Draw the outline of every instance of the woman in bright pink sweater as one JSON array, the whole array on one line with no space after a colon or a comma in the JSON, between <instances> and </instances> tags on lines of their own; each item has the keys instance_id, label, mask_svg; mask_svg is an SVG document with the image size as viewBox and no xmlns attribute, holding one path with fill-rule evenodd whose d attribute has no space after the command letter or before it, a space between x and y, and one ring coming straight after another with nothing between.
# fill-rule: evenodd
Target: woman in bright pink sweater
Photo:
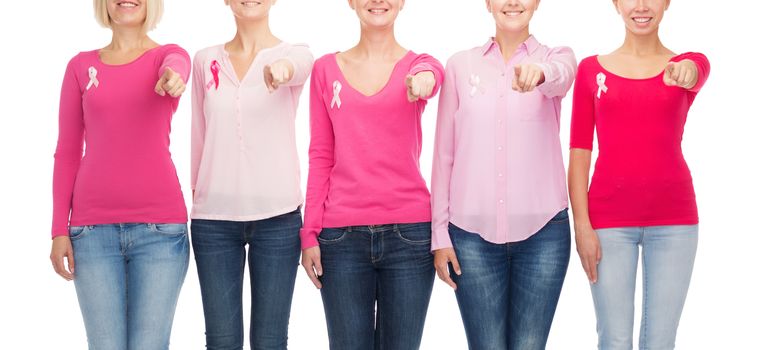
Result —
<instances>
[{"instance_id":1,"label":"woman in bright pink sweater","mask_svg":"<svg viewBox=\"0 0 765 350\"><path fill-rule=\"evenodd\" d=\"M170 123L189 75L190 59L185 50L175 45L158 45L146 35L161 18L162 0L95 0L96 19L113 32L112 42L102 49L78 53L68 64L62 86L59 119L59 135L55 158L53 185L52 261L57 272L65 279L74 281L91 349L167 349L176 302L188 267L189 249L186 225L187 215L183 197L169 150ZM83 144L87 146L83 156Z\"/></svg>"},{"instance_id":2,"label":"woman in bright pink sweater","mask_svg":"<svg viewBox=\"0 0 765 350\"><path fill-rule=\"evenodd\" d=\"M433 257L430 253L430 195L418 166L422 141L420 119L428 99L435 95L443 78L443 68L437 60L425 54L416 54L400 46L394 36L394 22L404 4L403 0L376 1L364 0L348 0L360 19L361 35L359 43L348 51L326 55L315 62L311 80L310 102L311 138L304 227L301 231L304 267L317 288L321 288L329 334L330 349L417 349L419 345L434 279Z\"/></svg>"},{"instance_id":3,"label":"woman in bright pink sweater","mask_svg":"<svg viewBox=\"0 0 765 350\"><path fill-rule=\"evenodd\" d=\"M569 186L574 216L577 248L584 268L590 280L598 323L599 345L600 349L632 349L635 282L640 245L643 258L643 303L640 349L672 349L691 276L698 238L698 217L691 175L683 156L681 145L686 118L690 107L709 74L710 66L705 56L698 53L675 54L661 44L658 34L659 25L670 0L613 0L616 9L625 22L626 36L622 46L610 54L588 57L580 63L574 90L569 177ZM594 129L597 129L599 155L588 192L588 182Z\"/></svg>"}]
</instances>

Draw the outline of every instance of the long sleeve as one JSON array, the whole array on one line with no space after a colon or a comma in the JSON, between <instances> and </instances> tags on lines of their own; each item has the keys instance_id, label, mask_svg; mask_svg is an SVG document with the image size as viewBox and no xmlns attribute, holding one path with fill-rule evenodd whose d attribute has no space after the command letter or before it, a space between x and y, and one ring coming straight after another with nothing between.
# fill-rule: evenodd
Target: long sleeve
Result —
<instances>
[{"instance_id":1,"label":"long sleeve","mask_svg":"<svg viewBox=\"0 0 765 350\"><path fill-rule=\"evenodd\" d=\"M78 66L76 57L68 63L61 90L59 113L59 133L55 156L53 179L53 200L52 237L68 235L68 229L74 186L83 153L84 135L85 130L83 117L82 98L82 93L76 72L82 68Z\"/></svg>"},{"instance_id":2,"label":"long sleeve","mask_svg":"<svg viewBox=\"0 0 765 350\"><path fill-rule=\"evenodd\" d=\"M446 75L441 91L437 118L431 182L432 232L432 250L453 247L448 231L450 186L454 159L454 118L459 105L459 98L456 86L456 74L453 59L447 63Z\"/></svg>"},{"instance_id":3,"label":"long sleeve","mask_svg":"<svg viewBox=\"0 0 765 350\"><path fill-rule=\"evenodd\" d=\"M594 110L594 104L592 86L596 79L595 74L585 66L586 59L580 64L574 86L572 112L570 143L570 148L593 149L593 143L595 123Z\"/></svg>"},{"instance_id":4,"label":"long sleeve","mask_svg":"<svg viewBox=\"0 0 765 350\"><path fill-rule=\"evenodd\" d=\"M191 60L187 52L177 45L170 44L165 46L164 56L158 72L158 79L163 75L165 68L169 67L175 72L181 75L184 82L188 82L191 68Z\"/></svg>"},{"instance_id":5,"label":"long sleeve","mask_svg":"<svg viewBox=\"0 0 765 350\"><path fill-rule=\"evenodd\" d=\"M555 97L564 97L570 89L575 77L577 70L577 62L573 50L568 47L555 47L546 56L543 62L536 63L543 69L545 77L545 81L537 87L542 94L550 98Z\"/></svg>"},{"instance_id":6,"label":"long sleeve","mask_svg":"<svg viewBox=\"0 0 765 350\"><path fill-rule=\"evenodd\" d=\"M307 80L312 70L314 58L307 45L301 44L297 44L292 46L284 59L288 60L293 66L294 70L293 75L291 80L284 85L286 86L302 86Z\"/></svg>"},{"instance_id":7,"label":"long sleeve","mask_svg":"<svg viewBox=\"0 0 765 350\"><path fill-rule=\"evenodd\" d=\"M322 73L318 71L321 67L314 66L313 72L311 76L309 109L310 113L310 129L311 139L309 149L309 168L306 195L306 201L304 225L300 232L302 250L318 245L317 237L322 229L325 204L329 189L329 177L335 162L334 153L334 134L332 124L323 97L323 91L324 83Z\"/></svg>"},{"instance_id":8,"label":"long sleeve","mask_svg":"<svg viewBox=\"0 0 765 350\"><path fill-rule=\"evenodd\" d=\"M687 59L692 61L697 65L698 75L697 82L689 91L694 93L698 93L704 85L709 77L710 69L710 63L705 55L699 53L693 52L689 52L677 56L672 60L678 62Z\"/></svg>"},{"instance_id":9,"label":"long sleeve","mask_svg":"<svg viewBox=\"0 0 765 350\"><path fill-rule=\"evenodd\" d=\"M444 79L444 69L442 65L438 60L431 56L426 54L419 54L412 63L408 75L415 75L428 70L434 74L436 83L431 94L427 99L434 97L438 92Z\"/></svg>"},{"instance_id":10,"label":"long sleeve","mask_svg":"<svg viewBox=\"0 0 765 350\"><path fill-rule=\"evenodd\" d=\"M204 146L206 129L206 119L204 113L204 102L206 83L205 85L204 61L198 54L194 60L192 82L192 106L191 146L191 162L190 166L191 176L191 186L192 190L196 190L199 169Z\"/></svg>"}]
</instances>

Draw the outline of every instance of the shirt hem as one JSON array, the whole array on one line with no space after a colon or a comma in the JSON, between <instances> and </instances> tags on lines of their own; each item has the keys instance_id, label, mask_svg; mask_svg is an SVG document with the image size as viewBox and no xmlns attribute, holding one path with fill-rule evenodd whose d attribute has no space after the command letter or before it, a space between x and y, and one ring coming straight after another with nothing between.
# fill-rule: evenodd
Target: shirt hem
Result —
<instances>
[{"instance_id":1,"label":"shirt hem","mask_svg":"<svg viewBox=\"0 0 765 350\"><path fill-rule=\"evenodd\" d=\"M241 222L262 220L285 214L294 211L302 205L302 201L292 205L261 214L239 215L217 214L193 213L192 212L191 219L211 220L232 221L236 221Z\"/></svg>"},{"instance_id":2,"label":"shirt hem","mask_svg":"<svg viewBox=\"0 0 765 350\"><path fill-rule=\"evenodd\" d=\"M493 240L488 238L483 234L479 232L475 231L471 228L466 228L467 225L464 226L451 220L449 222L463 230L471 233L479 235L484 241L495 244L501 244L514 243L524 241L530 238L540 231L560 212L564 210L568 209L568 203L560 207L562 208L556 210L540 225L535 226L537 228L531 232L511 238L507 240Z\"/></svg>"},{"instance_id":3,"label":"shirt hem","mask_svg":"<svg viewBox=\"0 0 765 350\"><path fill-rule=\"evenodd\" d=\"M690 219L675 219L663 220L641 221L621 221L594 223L592 224L593 229L601 229L625 227L641 227L660 226L683 225L699 225L699 218L692 218Z\"/></svg>"}]
</instances>

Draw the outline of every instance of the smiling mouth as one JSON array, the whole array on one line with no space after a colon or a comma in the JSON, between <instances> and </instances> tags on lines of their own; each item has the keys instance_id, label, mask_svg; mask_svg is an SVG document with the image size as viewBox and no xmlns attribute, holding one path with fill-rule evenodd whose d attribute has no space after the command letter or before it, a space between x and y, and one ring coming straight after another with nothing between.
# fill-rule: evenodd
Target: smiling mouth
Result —
<instances>
[{"instance_id":1,"label":"smiling mouth","mask_svg":"<svg viewBox=\"0 0 765 350\"><path fill-rule=\"evenodd\" d=\"M519 16L525 12L526 11L503 11L502 13L506 16L512 17L516 17Z\"/></svg>"},{"instance_id":2,"label":"smiling mouth","mask_svg":"<svg viewBox=\"0 0 765 350\"><path fill-rule=\"evenodd\" d=\"M117 6L123 8L134 8L139 6L139 4L134 2L126 1L122 1L117 3Z\"/></svg>"},{"instance_id":3,"label":"smiling mouth","mask_svg":"<svg viewBox=\"0 0 765 350\"><path fill-rule=\"evenodd\" d=\"M633 17L632 20L637 23L640 24L645 24L651 22L653 19L653 17Z\"/></svg>"},{"instance_id":4,"label":"smiling mouth","mask_svg":"<svg viewBox=\"0 0 765 350\"><path fill-rule=\"evenodd\" d=\"M373 9L369 9L368 12L374 15L381 15L386 13L390 10L386 9L374 8Z\"/></svg>"},{"instance_id":5,"label":"smiling mouth","mask_svg":"<svg viewBox=\"0 0 765 350\"><path fill-rule=\"evenodd\" d=\"M241 4L242 6L249 7L254 7L258 6L262 4L262 2L258 1L242 1Z\"/></svg>"}]
</instances>

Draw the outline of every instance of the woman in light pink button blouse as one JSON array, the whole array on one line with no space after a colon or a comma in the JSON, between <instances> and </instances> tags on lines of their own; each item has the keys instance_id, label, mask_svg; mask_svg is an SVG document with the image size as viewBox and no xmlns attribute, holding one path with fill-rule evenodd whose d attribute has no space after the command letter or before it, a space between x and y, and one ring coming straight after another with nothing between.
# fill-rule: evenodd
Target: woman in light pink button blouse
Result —
<instances>
[{"instance_id":1,"label":"woman in light pink button blouse","mask_svg":"<svg viewBox=\"0 0 765 350\"><path fill-rule=\"evenodd\" d=\"M561 102L574 81L576 62L572 50L566 47L546 47L529 33L529 23L540 2L536 0L487 0L486 5L496 21L496 36L481 46L455 54L448 62L446 76L440 98L432 178L432 246L438 276L455 290L471 349L544 349L569 261L570 241L565 174L559 135Z\"/></svg>"},{"instance_id":2,"label":"woman in light pink button blouse","mask_svg":"<svg viewBox=\"0 0 765 350\"><path fill-rule=\"evenodd\" d=\"M233 13L237 28L236 36L225 44L204 49L196 54L193 65L192 126L192 184L194 203L191 215L192 241L203 299L207 347L211 349L243 348L244 338L242 300L244 266L248 262L251 287L250 347L254 349L286 349L289 316L300 251L299 231L302 224L300 209L303 199L300 187L300 174L295 131L296 110L303 86L312 69L313 57L306 45L294 45L283 42L272 34L269 27L269 12L276 0L254 2L226 1Z\"/></svg>"}]
</instances>

